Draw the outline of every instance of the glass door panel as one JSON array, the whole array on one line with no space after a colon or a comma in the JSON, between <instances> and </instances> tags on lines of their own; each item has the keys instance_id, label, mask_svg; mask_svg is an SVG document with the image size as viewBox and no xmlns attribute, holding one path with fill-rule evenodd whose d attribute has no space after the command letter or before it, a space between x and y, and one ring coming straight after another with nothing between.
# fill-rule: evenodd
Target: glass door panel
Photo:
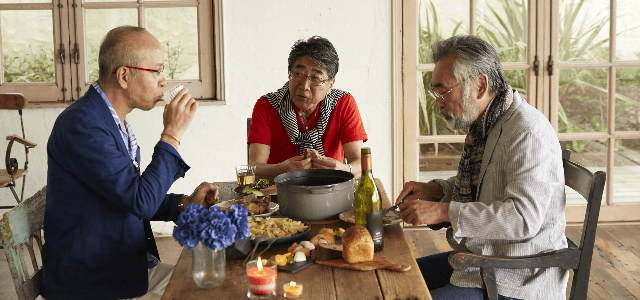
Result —
<instances>
[{"instance_id":1,"label":"glass door panel","mask_svg":"<svg viewBox=\"0 0 640 300\"><path fill-rule=\"evenodd\" d=\"M418 19L419 64L433 64L430 45L437 40L450 37L457 34L469 34L470 22L469 5L469 0L420 0L418 7L419 10Z\"/></svg>"},{"instance_id":2,"label":"glass door panel","mask_svg":"<svg viewBox=\"0 0 640 300\"><path fill-rule=\"evenodd\" d=\"M634 60L640 60L640 18L638 18L638 4L637 0L617 0L616 33L617 48L616 49L616 59L625 61Z\"/></svg>"},{"instance_id":3,"label":"glass door panel","mask_svg":"<svg viewBox=\"0 0 640 300\"><path fill-rule=\"evenodd\" d=\"M477 22L477 35L491 44L497 51L502 63L513 62L527 62L527 42L528 38L527 34L528 22L528 0L478 0L476 14Z\"/></svg>"},{"instance_id":4,"label":"glass door panel","mask_svg":"<svg viewBox=\"0 0 640 300\"><path fill-rule=\"evenodd\" d=\"M559 0L560 13L559 24L559 60L564 62L573 61L609 61L609 24L610 16L609 1L595 0Z\"/></svg>"},{"instance_id":5,"label":"glass door panel","mask_svg":"<svg viewBox=\"0 0 640 300\"><path fill-rule=\"evenodd\" d=\"M614 169L613 180L615 187L613 194L613 203L637 203L640 192L640 139L616 139L614 149Z\"/></svg>"},{"instance_id":6,"label":"glass door panel","mask_svg":"<svg viewBox=\"0 0 640 300\"><path fill-rule=\"evenodd\" d=\"M559 73L558 133L607 132L608 116L608 74L607 69L601 68L596 68L592 69L561 69Z\"/></svg>"}]
</instances>

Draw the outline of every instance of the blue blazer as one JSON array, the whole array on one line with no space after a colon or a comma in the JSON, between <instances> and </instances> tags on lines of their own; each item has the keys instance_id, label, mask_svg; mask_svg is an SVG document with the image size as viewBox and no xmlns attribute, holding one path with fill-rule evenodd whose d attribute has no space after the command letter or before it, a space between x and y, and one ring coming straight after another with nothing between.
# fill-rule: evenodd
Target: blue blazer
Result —
<instances>
[{"instance_id":1,"label":"blue blazer","mask_svg":"<svg viewBox=\"0 0 640 300\"><path fill-rule=\"evenodd\" d=\"M177 204L181 194L166 194L174 181L183 176L189 168L174 148L165 142L157 142L151 162L142 174L134 167L121 136L107 105L95 89L91 86L86 94L62 112L55 122L47 145L48 161L47 194L44 222L44 233L45 243L42 250L43 275L41 293L47 300L64 299L115 299L136 297L145 294L148 288L147 252L158 255L148 220L175 221L178 215ZM140 163L139 148L137 158Z\"/></svg>"}]
</instances>

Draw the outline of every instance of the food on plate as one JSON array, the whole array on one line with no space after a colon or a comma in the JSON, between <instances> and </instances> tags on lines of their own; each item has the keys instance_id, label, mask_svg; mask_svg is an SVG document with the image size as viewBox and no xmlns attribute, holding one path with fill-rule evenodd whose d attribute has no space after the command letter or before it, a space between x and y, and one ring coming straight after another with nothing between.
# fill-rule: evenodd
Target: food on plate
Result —
<instances>
[{"instance_id":1,"label":"food on plate","mask_svg":"<svg viewBox=\"0 0 640 300\"><path fill-rule=\"evenodd\" d=\"M338 228L335 232L335 236L340 237L342 237L345 231L343 228Z\"/></svg>"},{"instance_id":2,"label":"food on plate","mask_svg":"<svg viewBox=\"0 0 640 300\"><path fill-rule=\"evenodd\" d=\"M258 180L248 185L250 187L257 190L265 189L266 188L272 186L272 183L267 179L258 179Z\"/></svg>"},{"instance_id":3,"label":"food on plate","mask_svg":"<svg viewBox=\"0 0 640 300\"><path fill-rule=\"evenodd\" d=\"M270 238L278 237L279 238L289 237L295 234L303 232L307 230L308 226L301 222L292 220L288 218L262 218L253 216L249 216L248 218L251 235L251 240L257 235L264 235Z\"/></svg>"},{"instance_id":4,"label":"food on plate","mask_svg":"<svg viewBox=\"0 0 640 300\"><path fill-rule=\"evenodd\" d=\"M263 197L264 195L262 192L247 185L247 186L243 188L242 193L244 195L255 195L259 197Z\"/></svg>"},{"instance_id":5,"label":"food on plate","mask_svg":"<svg viewBox=\"0 0 640 300\"><path fill-rule=\"evenodd\" d=\"M374 250L374 246L372 238L370 234L366 228L359 226L352 226L345 231L342 238L343 249L342 256L345 261L349 263L353 263L364 262L373 260Z\"/></svg>"},{"instance_id":6,"label":"food on plate","mask_svg":"<svg viewBox=\"0 0 640 300\"><path fill-rule=\"evenodd\" d=\"M249 214L257 215L267 213L269 210L270 197L260 197L254 194L253 195L243 196L242 199L236 201L236 203L246 206L248 210Z\"/></svg>"}]
</instances>

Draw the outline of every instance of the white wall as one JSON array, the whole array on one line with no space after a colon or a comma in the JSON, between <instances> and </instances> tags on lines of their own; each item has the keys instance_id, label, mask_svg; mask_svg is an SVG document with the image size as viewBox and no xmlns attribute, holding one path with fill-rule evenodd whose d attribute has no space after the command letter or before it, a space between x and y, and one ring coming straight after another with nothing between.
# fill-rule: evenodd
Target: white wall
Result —
<instances>
[{"instance_id":1,"label":"white wall","mask_svg":"<svg viewBox=\"0 0 640 300\"><path fill-rule=\"evenodd\" d=\"M383 0L335 0L325 1L275 0L247 1L225 0L223 4L224 26L224 49L226 105L201 106L188 130L183 137L179 152L192 168L185 177L174 184L170 192L191 193L196 185L203 181L235 181L234 166L246 163L246 118L251 116L254 103L260 96L280 88L287 79L287 58L291 47L297 39L318 35L328 38L334 45L340 57L340 67L334 87L348 91L356 98L369 139L365 145L372 148L374 174L382 180L388 194L392 196L392 110L391 51L392 47L391 26L391 2ZM46 183L46 143L54 122L61 109L27 109L24 113L27 138L39 144L30 153L30 169L25 195L31 195ZM127 118L132 123L142 151L142 164L144 168L150 161L153 149L162 130L162 107L156 107L151 112L133 111ZM0 136L19 132L18 115L14 112L0 111ZM9 189L0 189L0 205L11 205L15 203ZM154 230L160 233L170 233L172 225L154 221ZM24 152L17 147L13 152L22 165ZM0 153L4 155L7 143L1 143Z\"/></svg>"}]
</instances>

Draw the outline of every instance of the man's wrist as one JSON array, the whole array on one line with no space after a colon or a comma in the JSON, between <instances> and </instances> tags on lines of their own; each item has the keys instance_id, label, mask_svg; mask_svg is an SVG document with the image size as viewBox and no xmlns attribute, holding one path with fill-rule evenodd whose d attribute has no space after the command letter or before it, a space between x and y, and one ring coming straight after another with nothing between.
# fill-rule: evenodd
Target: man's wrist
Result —
<instances>
[{"instance_id":1,"label":"man's wrist","mask_svg":"<svg viewBox=\"0 0 640 300\"><path fill-rule=\"evenodd\" d=\"M186 208L186 204L188 197L187 195L182 195L179 200L178 203L178 211L181 212Z\"/></svg>"}]
</instances>

